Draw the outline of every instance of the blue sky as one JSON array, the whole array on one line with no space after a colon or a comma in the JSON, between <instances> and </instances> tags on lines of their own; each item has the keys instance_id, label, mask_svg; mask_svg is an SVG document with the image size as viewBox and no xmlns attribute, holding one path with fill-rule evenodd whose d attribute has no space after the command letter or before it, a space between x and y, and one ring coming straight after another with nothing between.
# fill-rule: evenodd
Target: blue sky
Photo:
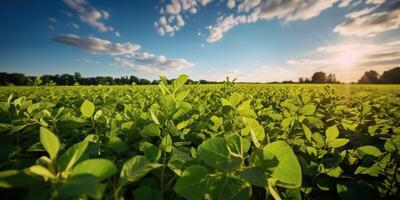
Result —
<instances>
[{"instance_id":1,"label":"blue sky","mask_svg":"<svg viewBox=\"0 0 400 200\"><path fill-rule=\"evenodd\" d=\"M173 77L185 72L193 79L223 80L225 76L237 77L241 81L271 81L296 80L300 77L310 77L314 71L323 71L336 74L339 80L347 82L357 80L364 71L373 69L380 72L400 65L400 4L394 0L217 0L120 0L116 1L84 0L51 0L45 1L23 0L5 0L0 7L0 23L2 27L0 41L0 71L11 72L21 72L29 75L58 74L80 72L84 76L116 76L134 75L154 80L161 74Z\"/></svg>"}]
</instances>

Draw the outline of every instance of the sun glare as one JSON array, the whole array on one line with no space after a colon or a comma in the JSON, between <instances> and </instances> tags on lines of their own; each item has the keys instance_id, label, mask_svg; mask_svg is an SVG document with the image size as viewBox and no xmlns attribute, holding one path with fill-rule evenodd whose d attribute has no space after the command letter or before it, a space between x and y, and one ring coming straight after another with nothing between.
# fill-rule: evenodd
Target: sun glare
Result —
<instances>
[{"instance_id":1,"label":"sun glare","mask_svg":"<svg viewBox=\"0 0 400 200\"><path fill-rule=\"evenodd\" d=\"M350 50L346 50L343 52L339 53L335 60L337 63L338 64L342 66L353 66L358 63L358 62L362 60L363 55L362 51L358 51L353 49L348 49Z\"/></svg>"}]
</instances>

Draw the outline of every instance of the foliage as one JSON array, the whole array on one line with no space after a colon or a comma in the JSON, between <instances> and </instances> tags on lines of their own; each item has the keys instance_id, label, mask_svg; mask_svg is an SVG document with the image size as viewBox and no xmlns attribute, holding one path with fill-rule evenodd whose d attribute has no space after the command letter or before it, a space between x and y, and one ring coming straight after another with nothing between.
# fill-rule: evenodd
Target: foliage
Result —
<instances>
[{"instance_id":1,"label":"foliage","mask_svg":"<svg viewBox=\"0 0 400 200\"><path fill-rule=\"evenodd\" d=\"M234 80L227 79L222 85L188 85L188 76L182 75L172 81L161 76L157 86L121 86L117 87L99 86L41 87L2 87L0 95L0 190L6 199L190 199L317 199L329 197L333 199L398 199L400 186L400 90L399 86L325 85L298 85L236 84ZM76 74L77 79L83 78Z\"/></svg>"}]
</instances>

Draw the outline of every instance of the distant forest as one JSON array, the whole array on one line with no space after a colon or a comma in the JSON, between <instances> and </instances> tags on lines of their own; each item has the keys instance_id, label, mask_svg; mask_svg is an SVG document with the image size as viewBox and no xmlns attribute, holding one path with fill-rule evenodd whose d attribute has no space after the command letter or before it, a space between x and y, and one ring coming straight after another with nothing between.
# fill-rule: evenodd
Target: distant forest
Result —
<instances>
[{"instance_id":1,"label":"distant forest","mask_svg":"<svg viewBox=\"0 0 400 200\"><path fill-rule=\"evenodd\" d=\"M21 73L10 73L0 72L0 85L4 86L13 85L23 86L24 85L101 85L155 85L160 82L157 80L148 80L143 78L139 78L133 75L129 76L123 76L119 78L116 78L108 76L86 77L82 77L79 72L74 73L74 75L67 74L57 75L28 76ZM368 71L364 73L357 83L360 84L400 84L400 67L397 67L384 72L380 76L375 70ZM298 82L289 81L275 82L268 82L271 83L341 83L336 78L335 74L327 74L321 71L313 74L311 78L300 77ZM222 83L222 82L202 80L196 81L190 79L186 82L189 84L211 84ZM167 81L170 83L175 79L171 79Z\"/></svg>"}]
</instances>

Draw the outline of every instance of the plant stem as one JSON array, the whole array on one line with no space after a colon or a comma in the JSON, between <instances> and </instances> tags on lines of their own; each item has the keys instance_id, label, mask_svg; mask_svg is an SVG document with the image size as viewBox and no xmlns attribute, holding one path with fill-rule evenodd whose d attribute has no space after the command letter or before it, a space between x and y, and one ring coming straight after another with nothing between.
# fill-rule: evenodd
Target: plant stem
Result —
<instances>
[{"instance_id":1,"label":"plant stem","mask_svg":"<svg viewBox=\"0 0 400 200\"><path fill-rule=\"evenodd\" d=\"M160 183L161 187L160 186L161 193L163 193L165 188L164 187L164 179L165 171L166 157L166 153L168 152L164 151L163 154L163 165L161 171Z\"/></svg>"}]
</instances>

